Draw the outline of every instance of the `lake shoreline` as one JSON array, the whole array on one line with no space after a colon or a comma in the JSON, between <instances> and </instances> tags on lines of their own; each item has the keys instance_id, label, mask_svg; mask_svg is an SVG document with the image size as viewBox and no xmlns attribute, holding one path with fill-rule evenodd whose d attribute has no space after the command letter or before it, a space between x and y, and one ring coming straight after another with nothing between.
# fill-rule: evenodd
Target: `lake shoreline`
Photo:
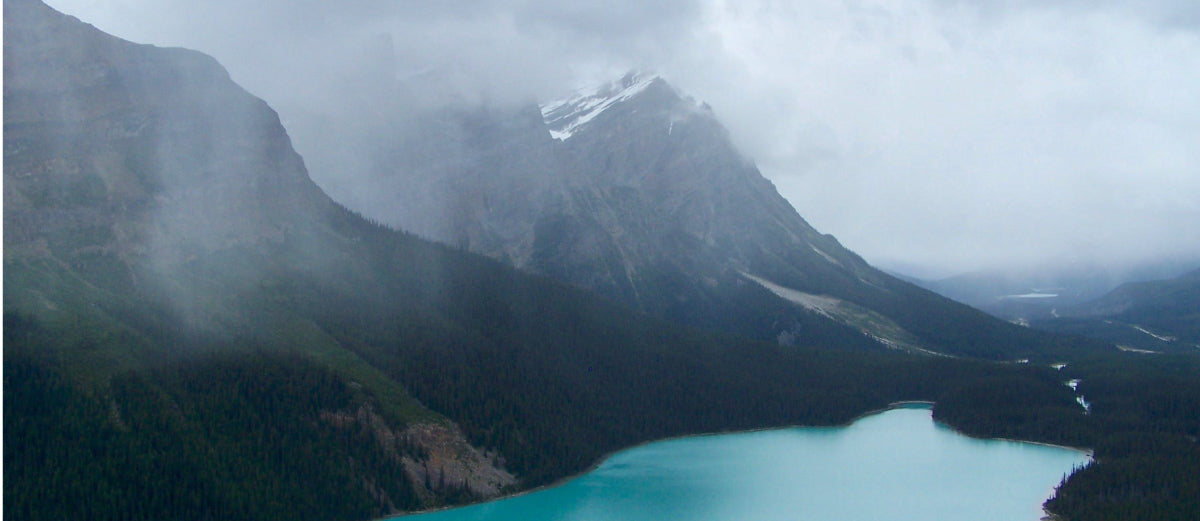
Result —
<instances>
[{"instance_id":1,"label":"lake shoreline","mask_svg":"<svg viewBox=\"0 0 1200 521\"><path fill-rule=\"evenodd\" d=\"M752 433L799 428L845 428L863 419L897 409L925 409L932 410L936 403L928 400L906 400L891 402L885 407L869 410L859 414L845 422L825 425L799 424L736 430L715 431L658 438L641 442L605 453L585 469L550 483L533 488L501 495L481 501L457 505L450 505L382 517L373 521L380 521L396 519L501 501L560 487L587 474L595 471L616 454L656 443L706 437ZM1090 461L1094 458L1092 449L1058 445L1049 443L1005 438L982 438L968 435L952 425L931 419L934 423L945 427L962 436L969 438L1025 443L1080 452L1086 455ZM1055 518L1053 513L1046 512L1047 517L1043 517L1042 521ZM1052 487L1052 493L1057 487Z\"/></svg>"},{"instance_id":2,"label":"lake shoreline","mask_svg":"<svg viewBox=\"0 0 1200 521\"><path fill-rule=\"evenodd\" d=\"M794 428L833 428L846 427L861 419L895 409L920 405L932 408L935 402L914 400L915 401L900 401L889 403L887 407L870 410L860 414L841 424L819 425L798 424L738 430L715 431L658 438L641 442L605 453L594 463L582 471L562 478L551 483L509 494L504 494L478 502L459 505L451 505L383 517L374 521L380 521L436 512L473 505L477 505L514 498L559 487L596 470L613 456L619 453L655 443L694 438L735 434L742 434Z\"/></svg>"}]
</instances>

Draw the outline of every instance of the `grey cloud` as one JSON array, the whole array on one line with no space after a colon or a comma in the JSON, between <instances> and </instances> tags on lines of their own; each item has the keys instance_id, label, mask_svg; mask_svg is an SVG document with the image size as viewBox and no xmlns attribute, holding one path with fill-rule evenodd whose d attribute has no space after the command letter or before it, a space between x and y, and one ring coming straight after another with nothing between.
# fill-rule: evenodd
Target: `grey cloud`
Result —
<instances>
[{"instance_id":1,"label":"grey cloud","mask_svg":"<svg viewBox=\"0 0 1200 521\"><path fill-rule=\"evenodd\" d=\"M590 2L509 1L435 2L281 0L190 2L154 0L49 0L52 5L133 41L192 47L216 56L239 82L277 107L287 124L320 120L322 112L350 113L365 120L451 102L521 103L563 96L572 88L610 79L631 67L657 69L681 90L709 103L739 144L811 223L877 263L932 266L948 272L1024 262L1056 262L1072 257L1129 262L1164 255L1200 257L1200 100L1199 4L1191 1L1075 0L1040 1L886 0L782 2L705 0ZM288 126L311 167L318 157L303 148L322 142L320 131ZM338 157L351 169L355 155L351 149Z\"/></svg>"},{"instance_id":2,"label":"grey cloud","mask_svg":"<svg viewBox=\"0 0 1200 521\"><path fill-rule=\"evenodd\" d=\"M681 28L687 28L694 24L701 13L701 3L694 0L675 0L663 2L647 2L639 0L622 0L609 2L530 2L523 5L518 14L520 20L547 32L564 34L612 43L625 39L643 39L650 35L673 32Z\"/></svg>"},{"instance_id":3,"label":"grey cloud","mask_svg":"<svg viewBox=\"0 0 1200 521\"><path fill-rule=\"evenodd\" d=\"M935 0L943 8L950 7L975 11L988 18L1001 18L1011 16L1019 16L1024 12L1031 10L1059 10L1082 16L1097 13L1114 12L1124 17L1136 18L1164 28L1190 30L1200 30L1200 4L1190 0Z\"/></svg>"},{"instance_id":4,"label":"grey cloud","mask_svg":"<svg viewBox=\"0 0 1200 521\"><path fill-rule=\"evenodd\" d=\"M702 10L699 2L688 0L658 3L625 0L615 2L499 1L400 2L384 0L353 0L344 2L271 0L254 2L227 0L188 2L122 0L51 0L51 4L83 17L120 36L144 42L192 47L214 55L248 88L268 98L300 94L312 89L303 83L322 83L337 76L352 75L371 57L363 53L364 42L379 34L391 35L400 75L432 68L451 68L474 89L494 91L489 95L499 99L532 98L559 90L580 70L647 66L678 50L678 43L696 22Z\"/></svg>"}]
</instances>

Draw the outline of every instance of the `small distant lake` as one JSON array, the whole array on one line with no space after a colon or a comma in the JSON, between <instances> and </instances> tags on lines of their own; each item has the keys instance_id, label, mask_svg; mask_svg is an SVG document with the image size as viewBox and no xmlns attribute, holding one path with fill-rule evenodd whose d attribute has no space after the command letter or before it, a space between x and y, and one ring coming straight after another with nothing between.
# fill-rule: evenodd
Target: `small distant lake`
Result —
<instances>
[{"instance_id":1,"label":"small distant lake","mask_svg":"<svg viewBox=\"0 0 1200 521\"><path fill-rule=\"evenodd\" d=\"M656 442L615 453L592 471L553 488L489 503L405 517L403 521L536 520L622 521L656 520L737 521L749 520L912 521L1037 521L1043 516L1041 506L1064 475L1089 461L1086 454L1073 450L1011 441L971 439L933 421L928 406L897 408L862 418L848 426L827 428L808 427L694 437Z\"/></svg>"}]
</instances>

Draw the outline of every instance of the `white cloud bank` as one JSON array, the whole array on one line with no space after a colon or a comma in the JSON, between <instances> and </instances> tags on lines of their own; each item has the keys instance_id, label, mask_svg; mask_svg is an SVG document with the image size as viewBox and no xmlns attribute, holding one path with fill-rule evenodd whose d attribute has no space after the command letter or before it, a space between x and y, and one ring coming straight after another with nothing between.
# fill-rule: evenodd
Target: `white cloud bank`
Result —
<instances>
[{"instance_id":1,"label":"white cloud bank","mask_svg":"<svg viewBox=\"0 0 1200 521\"><path fill-rule=\"evenodd\" d=\"M1031 6L998 15L959 5L878 1L744 6L740 3L714 7L708 23L729 74L708 76L724 80L703 93L732 124L744 147L807 218L876 262L923 265L951 270L1046 261L1135 262L1148 255L1195 255L1200 249L1200 40L1194 31L1160 25L1120 11Z\"/></svg>"},{"instance_id":2,"label":"white cloud bank","mask_svg":"<svg viewBox=\"0 0 1200 521\"><path fill-rule=\"evenodd\" d=\"M1043 263L1090 262L1113 266L1171 257L1200 258L1200 8L1193 1L1035 1L877 0L609 2L402 2L374 0L351 2L281 1L50 0L51 5L133 41L193 47L212 54L228 66L236 79L277 106L353 90L366 70L413 74L434 68L451 73L461 94L498 102L553 98L571 87L608 80L631 67L656 69L683 91L709 102L744 150L808 220L876 264L940 273Z\"/></svg>"}]
</instances>

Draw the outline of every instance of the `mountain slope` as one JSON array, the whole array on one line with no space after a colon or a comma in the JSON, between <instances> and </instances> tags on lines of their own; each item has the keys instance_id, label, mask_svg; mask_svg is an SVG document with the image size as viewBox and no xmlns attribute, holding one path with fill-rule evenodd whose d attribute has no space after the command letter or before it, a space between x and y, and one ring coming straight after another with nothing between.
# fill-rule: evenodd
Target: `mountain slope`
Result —
<instances>
[{"instance_id":1,"label":"mountain slope","mask_svg":"<svg viewBox=\"0 0 1200 521\"><path fill-rule=\"evenodd\" d=\"M1172 279L1124 284L1098 299L1060 310L1055 317L1044 318L1032 322L1033 326L1047 330L1077 334L1112 342L1126 348L1156 351L1190 351L1200 348L1200 269Z\"/></svg>"},{"instance_id":2,"label":"mountain slope","mask_svg":"<svg viewBox=\"0 0 1200 521\"><path fill-rule=\"evenodd\" d=\"M32 0L5 2L4 160L5 353L6 457L6 516L28 518L55 517L48 503L71 509L93 504L102 513L144 503L132 511L152 517L199 508L214 517L296 514L313 505L303 496L320 490L328 502L306 514L361 518L446 500L448 489L418 483L430 471L426 462L441 449L457 449L462 464L488 464L445 419L421 407L404 389L290 305L278 301L300 297L293 288L360 284L371 278L330 271L330 279L315 276L347 260L329 252L349 249L355 235L368 228L333 203L309 180L273 110L235 85L213 59L192 51L136 45L111 37ZM260 473L246 477L244 465L259 458L247 454L239 433L264 450L305 450L303 458L270 460ZM472 494L493 495L513 479L485 471L459 477ZM171 486L206 491L201 497L174 496L165 504L158 469L192 476ZM368 426L391 437L408 438L429 427L447 433L439 446L420 440L399 446L363 431ZM277 391L316 384L309 394L275 410L260 409ZM69 429L97 432L96 444L75 449ZM309 487L289 487L287 465L300 465ZM376 466L317 464L319 453L343 461L379 460ZM72 502L67 496L94 488L111 494ZM203 455L228 452L246 458L211 461ZM239 422L246 415L264 417L267 425ZM433 472L454 472L461 463L449 462ZM286 422L313 426L289 434ZM45 469L56 469L74 478L56 478ZM217 384L198 391L191 381ZM87 450L86 462L71 453Z\"/></svg>"},{"instance_id":3,"label":"mountain slope","mask_svg":"<svg viewBox=\"0 0 1200 521\"><path fill-rule=\"evenodd\" d=\"M119 40L32 0L5 1L4 310L5 516L9 518L360 519L484 497L547 483L584 469L607 451L663 436L788 424L840 422L898 399L934 398L968 375L997 373L1042 381L1050 411L1070 411L1071 397L1048 372L869 353L839 355L688 330L635 313L569 286L372 224L334 203L313 185L273 110L234 84L214 61L196 52L137 45Z\"/></svg>"},{"instance_id":4,"label":"mountain slope","mask_svg":"<svg viewBox=\"0 0 1200 521\"><path fill-rule=\"evenodd\" d=\"M1196 266L1197 260L1166 259L1123 268L1105 267L1094 264L1076 264L1035 268L978 271L936 280L910 280L915 284L1003 319L1023 323L1051 317L1068 309L1102 297L1124 283L1172 278Z\"/></svg>"},{"instance_id":5,"label":"mountain slope","mask_svg":"<svg viewBox=\"0 0 1200 521\"><path fill-rule=\"evenodd\" d=\"M659 76L630 74L612 84L540 107L443 109L418 116L404 125L382 126L369 136L370 167L363 180L374 190L344 202L373 219L583 287L643 312L689 326L718 329L761 340L862 349L892 348L997 359L1024 358L1050 349L1047 338L1004 323L878 271L832 237L815 231L736 148L709 108L683 96Z\"/></svg>"},{"instance_id":6,"label":"mountain slope","mask_svg":"<svg viewBox=\"0 0 1200 521\"><path fill-rule=\"evenodd\" d=\"M936 400L938 417L972 433L1097 447L1098 459L1070 495L1059 496L1064 510L1095 506L1126 518L1196 510L1197 358L1077 351L1061 372L1047 366L782 346L657 321L570 286L372 224L314 191L275 114L231 82L221 69L200 54L124 43L32 0L5 1L4 294L4 517L8 519L364 519L534 487L582 471L608 451L663 436L796 424L837 424L900 399ZM1062 378L1077 378L1094 411L1085 416Z\"/></svg>"}]
</instances>

